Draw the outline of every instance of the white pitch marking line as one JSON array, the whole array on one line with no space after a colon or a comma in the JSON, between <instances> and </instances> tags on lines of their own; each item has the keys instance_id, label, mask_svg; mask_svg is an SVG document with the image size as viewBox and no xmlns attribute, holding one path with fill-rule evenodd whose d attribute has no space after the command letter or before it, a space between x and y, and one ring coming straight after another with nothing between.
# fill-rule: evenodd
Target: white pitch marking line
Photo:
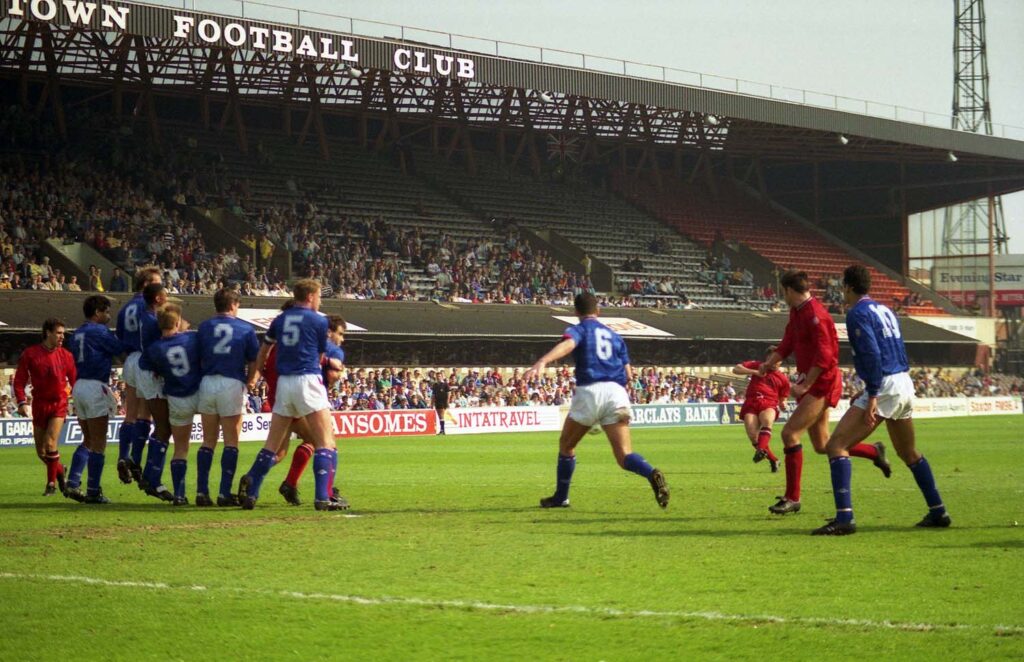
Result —
<instances>
[{"instance_id":1,"label":"white pitch marking line","mask_svg":"<svg viewBox=\"0 0 1024 662\"><path fill-rule=\"evenodd\" d=\"M633 610L577 605L562 606L501 604L467 600L452 600L386 596L372 597L338 594L252 589L211 588L199 585L177 586L161 582L146 582L104 579L73 575L49 575L0 572L0 579L20 581L46 581L121 588L141 588L154 590L191 591L217 591L307 600L331 601L368 606L411 606L435 608L451 608L480 611L495 611L525 614L570 614L625 618L672 618L727 622L787 624L817 626L841 626L915 632L940 631L981 631L1008 634L1024 634L1024 626L1010 625L938 624L881 620L762 615L729 614L713 611L673 611Z\"/></svg>"}]
</instances>

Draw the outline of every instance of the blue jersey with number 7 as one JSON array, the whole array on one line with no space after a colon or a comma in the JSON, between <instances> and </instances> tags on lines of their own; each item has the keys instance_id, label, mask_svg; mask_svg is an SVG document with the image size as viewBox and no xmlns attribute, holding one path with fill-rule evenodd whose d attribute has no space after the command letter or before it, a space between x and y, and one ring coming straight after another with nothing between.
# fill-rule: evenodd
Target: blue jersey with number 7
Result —
<instances>
[{"instance_id":1,"label":"blue jersey with number 7","mask_svg":"<svg viewBox=\"0 0 1024 662\"><path fill-rule=\"evenodd\" d=\"M276 366L279 375L321 375L320 356L326 352L328 324L327 318L308 308L297 306L283 312L274 319L266 334L266 341L277 345Z\"/></svg>"},{"instance_id":2,"label":"blue jersey with number 7","mask_svg":"<svg viewBox=\"0 0 1024 662\"><path fill-rule=\"evenodd\" d=\"M586 385L598 382L614 382L624 386L627 382L625 367L630 361L624 341L619 335L592 317L583 319L578 325L567 328L562 338L570 338L575 341L576 345L572 353L576 364L575 373L577 385Z\"/></svg>"},{"instance_id":3,"label":"blue jersey with number 7","mask_svg":"<svg viewBox=\"0 0 1024 662\"><path fill-rule=\"evenodd\" d=\"M883 377L908 371L909 366L898 320L889 308L866 296L860 299L848 312L846 317L847 331L852 348L855 368L858 375L865 383L865 388L869 396L877 396Z\"/></svg>"}]
</instances>

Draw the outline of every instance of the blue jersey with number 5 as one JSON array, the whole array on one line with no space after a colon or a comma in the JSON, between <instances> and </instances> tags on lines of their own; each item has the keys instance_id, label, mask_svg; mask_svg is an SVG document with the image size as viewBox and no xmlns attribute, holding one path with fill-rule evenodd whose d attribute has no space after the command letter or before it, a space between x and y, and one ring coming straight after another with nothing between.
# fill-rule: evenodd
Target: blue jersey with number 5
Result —
<instances>
[{"instance_id":1,"label":"blue jersey with number 5","mask_svg":"<svg viewBox=\"0 0 1024 662\"><path fill-rule=\"evenodd\" d=\"M249 323L227 315L218 315L203 322L198 328L203 376L210 375L219 375L245 382L247 363L255 361L259 346L255 332Z\"/></svg>"},{"instance_id":2,"label":"blue jersey with number 5","mask_svg":"<svg viewBox=\"0 0 1024 662\"><path fill-rule=\"evenodd\" d=\"M574 339L576 345L572 353L576 364L575 373L577 385L586 385L598 382L614 382L624 386L627 382L625 367L630 362L625 343L619 335L593 318L585 318L578 324L567 329L562 337Z\"/></svg>"},{"instance_id":3,"label":"blue jersey with number 5","mask_svg":"<svg viewBox=\"0 0 1024 662\"><path fill-rule=\"evenodd\" d=\"M326 352L328 324L327 318L310 309L296 306L280 314L271 324L266 334L266 341L277 344L276 366L279 375L321 374L320 355Z\"/></svg>"},{"instance_id":4,"label":"blue jersey with number 5","mask_svg":"<svg viewBox=\"0 0 1024 662\"><path fill-rule=\"evenodd\" d=\"M125 352L125 348L115 335L104 325L89 321L76 329L72 335L67 347L73 354L79 379L96 380L105 384L109 382L113 358Z\"/></svg>"},{"instance_id":5,"label":"blue jersey with number 5","mask_svg":"<svg viewBox=\"0 0 1024 662\"><path fill-rule=\"evenodd\" d=\"M197 392L202 378L198 333L189 331L158 339L147 347L140 358L139 368L150 370L164 379L163 390L166 395L177 397L187 397Z\"/></svg>"},{"instance_id":6,"label":"blue jersey with number 5","mask_svg":"<svg viewBox=\"0 0 1024 662\"><path fill-rule=\"evenodd\" d=\"M858 375L864 382L868 396L874 396L878 394L883 377L908 371L909 365L898 320L889 308L867 297L863 297L848 311L846 319L847 331L852 348L855 368Z\"/></svg>"},{"instance_id":7,"label":"blue jersey with number 5","mask_svg":"<svg viewBox=\"0 0 1024 662\"><path fill-rule=\"evenodd\" d=\"M141 293L136 295L120 309L117 316L116 333L117 338L124 344L127 352L141 351L140 330L143 314L149 309Z\"/></svg>"}]
</instances>

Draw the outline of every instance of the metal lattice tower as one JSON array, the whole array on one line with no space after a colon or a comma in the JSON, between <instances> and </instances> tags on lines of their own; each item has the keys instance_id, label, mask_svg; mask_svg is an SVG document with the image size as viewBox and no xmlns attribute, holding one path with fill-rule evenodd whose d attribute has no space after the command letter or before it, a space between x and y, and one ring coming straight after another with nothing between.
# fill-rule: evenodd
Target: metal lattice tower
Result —
<instances>
[{"instance_id":1,"label":"metal lattice tower","mask_svg":"<svg viewBox=\"0 0 1024 662\"><path fill-rule=\"evenodd\" d=\"M991 108L989 98L989 75L986 44L984 0L953 0L955 13L954 46L954 84L952 129L992 134ZM943 255L982 255L990 252L989 207L987 198L946 209L943 230ZM996 253L1006 253L1008 239L1005 228L1001 198L995 198L991 243Z\"/></svg>"}]
</instances>

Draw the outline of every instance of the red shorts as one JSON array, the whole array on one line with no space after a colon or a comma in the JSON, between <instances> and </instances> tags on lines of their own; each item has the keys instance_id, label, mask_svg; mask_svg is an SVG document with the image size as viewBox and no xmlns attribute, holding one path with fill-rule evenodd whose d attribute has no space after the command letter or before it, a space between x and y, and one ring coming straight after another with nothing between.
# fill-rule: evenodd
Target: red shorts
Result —
<instances>
[{"instance_id":1,"label":"red shorts","mask_svg":"<svg viewBox=\"0 0 1024 662\"><path fill-rule=\"evenodd\" d=\"M812 387L807 391L806 395L818 398L824 398L828 407L834 408L842 398L843 387L841 374L836 369L830 377L826 375L819 376Z\"/></svg>"},{"instance_id":2,"label":"red shorts","mask_svg":"<svg viewBox=\"0 0 1024 662\"><path fill-rule=\"evenodd\" d=\"M778 405L758 399L751 401L745 401L740 411L740 418L742 419L748 414L760 415L761 412L768 410L774 410L778 419L779 411Z\"/></svg>"},{"instance_id":3,"label":"red shorts","mask_svg":"<svg viewBox=\"0 0 1024 662\"><path fill-rule=\"evenodd\" d=\"M46 427L50 419L55 418L67 418L68 403L66 399L61 401L45 401L34 399L31 404L33 425L36 427Z\"/></svg>"}]
</instances>

